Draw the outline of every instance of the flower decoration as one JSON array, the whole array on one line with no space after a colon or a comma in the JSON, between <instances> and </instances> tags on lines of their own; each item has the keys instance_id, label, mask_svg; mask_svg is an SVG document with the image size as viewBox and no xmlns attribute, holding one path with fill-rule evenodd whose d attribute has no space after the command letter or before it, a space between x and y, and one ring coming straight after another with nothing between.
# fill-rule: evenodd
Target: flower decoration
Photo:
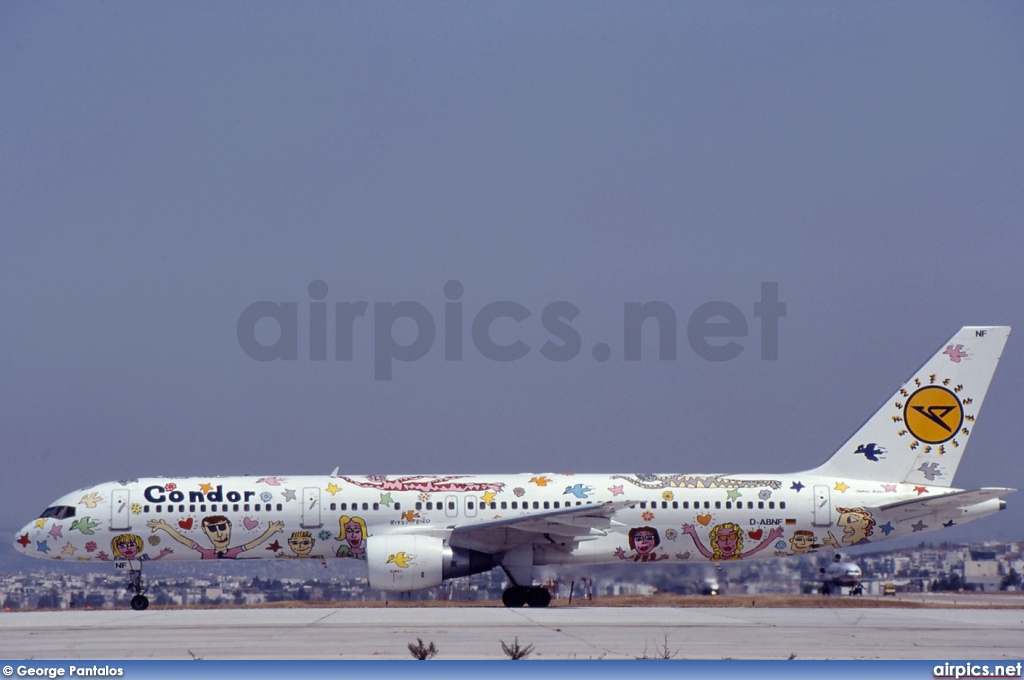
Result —
<instances>
[{"instance_id":1,"label":"flower decoration","mask_svg":"<svg viewBox=\"0 0 1024 680\"><path fill-rule=\"evenodd\" d=\"M667 490L662 493L662 499L666 501L672 501L674 498L674 493L671 491Z\"/></svg>"},{"instance_id":2,"label":"flower decoration","mask_svg":"<svg viewBox=\"0 0 1024 680\"><path fill-rule=\"evenodd\" d=\"M677 538L678 534L675 529L669 528L664 531L666 540L674 540Z\"/></svg>"},{"instance_id":3,"label":"flower decoration","mask_svg":"<svg viewBox=\"0 0 1024 680\"><path fill-rule=\"evenodd\" d=\"M332 532L325 529L320 531L318 535L321 540L328 540L332 537Z\"/></svg>"},{"instance_id":4,"label":"flower decoration","mask_svg":"<svg viewBox=\"0 0 1024 680\"><path fill-rule=\"evenodd\" d=\"M786 542L781 540L776 542L775 547L776 549L780 550L784 550L786 547Z\"/></svg>"},{"instance_id":5,"label":"flower decoration","mask_svg":"<svg viewBox=\"0 0 1024 680\"><path fill-rule=\"evenodd\" d=\"M653 521L655 517L654 513L650 511L644 511L641 516L644 521L647 522Z\"/></svg>"},{"instance_id":6,"label":"flower decoration","mask_svg":"<svg viewBox=\"0 0 1024 680\"><path fill-rule=\"evenodd\" d=\"M766 500L770 498L772 494L771 490L766 489L759 492L758 497L762 500Z\"/></svg>"},{"instance_id":7,"label":"flower decoration","mask_svg":"<svg viewBox=\"0 0 1024 680\"><path fill-rule=\"evenodd\" d=\"M148 540L149 544L155 546L159 544L160 544L161 540L159 536L157 535L153 535L148 538Z\"/></svg>"},{"instance_id":8,"label":"flower decoration","mask_svg":"<svg viewBox=\"0 0 1024 680\"><path fill-rule=\"evenodd\" d=\"M517 487L513 489L513 492L516 497L521 497L525 494L525 490L521 487Z\"/></svg>"},{"instance_id":9,"label":"flower decoration","mask_svg":"<svg viewBox=\"0 0 1024 680\"><path fill-rule=\"evenodd\" d=\"M260 494L260 498L265 502L269 502L272 500L273 496L271 492L264 492Z\"/></svg>"},{"instance_id":10,"label":"flower decoration","mask_svg":"<svg viewBox=\"0 0 1024 680\"><path fill-rule=\"evenodd\" d=\"M97 548L97 544L93 541L90 541L85 544L85 550L90 553L94 552Z\"/></svg>"},{"instance_id":11,"label":"flower decoration","mask_svg":"<svg viewBox=\"0 0 1024 680\"><path fill-rule=\"evenodd\" d=\"M427 493L420 493L419 496L419 500L424 502L429 500L431 496Z\"/></svg>"},{"instance_id":12,"label":"flower decoration","mask_svg":"<svg viewBox=\"0 0 1024 680\"><path fill-rule=\"evenodd\" d=\"M164 486L166 492L170 492L175 490L178 486L174 483L169 483Z\"/></svg>"},{"instance_id":13,"label":"flower decoration","mask_svg":"<svg viewBox=\"0 0 1024 680\"><path fill-rule=\"evenodd\" d=\"M139 514L142 512L142 508L141 504L136 503L132 503L130 508L132 513L135 514Z\"/></svg>"}]
</instances>

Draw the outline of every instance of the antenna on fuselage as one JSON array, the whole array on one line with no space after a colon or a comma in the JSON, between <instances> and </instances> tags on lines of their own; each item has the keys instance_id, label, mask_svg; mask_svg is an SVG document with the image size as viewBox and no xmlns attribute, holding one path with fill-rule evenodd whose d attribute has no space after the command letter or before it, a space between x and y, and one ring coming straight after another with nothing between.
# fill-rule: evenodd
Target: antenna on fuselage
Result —
<instances>
[{"instance_id":1,"label":"antenna on fuselage","mask_svg":"<svg viewBox=\"0 0 1024 680\"><path fill-rule=\"evenodd\" d=\"M336 467L332 472L330 475L332 477L336 477L337 476L340 469L340 466L336 466Z\"/></svg>"}]
</instances>

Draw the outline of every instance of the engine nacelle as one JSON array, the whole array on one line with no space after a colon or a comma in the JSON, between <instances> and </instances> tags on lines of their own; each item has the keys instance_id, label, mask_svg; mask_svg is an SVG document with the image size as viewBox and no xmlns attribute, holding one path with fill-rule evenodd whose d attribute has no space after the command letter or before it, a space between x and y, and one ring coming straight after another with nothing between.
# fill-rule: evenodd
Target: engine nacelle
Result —
<instances>
[{"instance_id":1,"label":"engine nacelle","mask_svg":"<svg viewBox=\"0 0 1024 680\"><path fill-rule=\"evenodd\" d=\"M498 563L493 555L446 545L443 539L430 536L411 534L384 535L367 538L366 549L369 587L377 590L407 592L437 586L445 579L460 577L492 570Z\"/></svg>"},{"instance_id":2,"label":"engine nacelle","mask_svg":"<svg viewBox=\"0 0 1024 680\"><path fill-rule=\"evenodd\" d=\"M411 534L385 534L368 538L366 544L366 552L369 586L377 590L406 592L440 585L443 579L443 566L446 549L442 538Z\"/></svg>"}]
</instances>

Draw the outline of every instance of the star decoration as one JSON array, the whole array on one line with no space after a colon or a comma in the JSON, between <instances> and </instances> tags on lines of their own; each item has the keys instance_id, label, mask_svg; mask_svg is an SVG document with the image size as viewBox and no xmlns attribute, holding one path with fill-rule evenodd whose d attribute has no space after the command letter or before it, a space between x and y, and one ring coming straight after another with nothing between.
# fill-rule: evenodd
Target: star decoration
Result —
<instances>
[{"instance_id":1,"label":"star decoration","mask_svg":"<svg viewBox=\"0 0 1024 680\"><path fill-rule=\"evenodd\" d=\"M928 525L924 524L922 519L918 521L918 522L912 525L913 532L915 533L921 531L928 528Z\"/></svg>"},{"instance_id":2,"label":"star decoration","mask_svg":"<svg viewBox=\"0 0 1024 680\"><path fill-rule=\"evenodd\" d=\"M62 538L62 525L56 524L53 525L48 533L51 537L55 538Z\"/></svg>"},{"instance_id":3,"label":"star decoration","mask_svg":"<svg viewBox=\"0 0 1024 680\"><path fill-rule=\"evenodd\" d=\"M845 491L850 487L843 482L837 482L835 485L835 490L845 493Z\"/></svg>"},{"instance_id":4,"label":"star decoration","mask_svg":"<svg viewBox=\"0 0 1024 680\"><path fill-rule=\"evenodd\" d=\"M292 501L296 500L295 490L285 489L283 492L283 497L285 501Z\"/></svg>"},{"instance_id":5,"label":"star decoration","mask_svg":"<svg viewBox=\"0 0 1024 680\"><path fill-rule=\"evenodd\" d=\"M732 501L738 499L742 494L738 490L734 489L730 489L727 493L728 500Z\"/></svg>"},{"instance_id":6,"label":"star decoration","mask_svg":"<svg viewBox=\"0 0 1024 680\"><path fill-rule=\"evenodd\" d=\"M797 491L795 492L800 492L804 487L805 486L801 483L802 482L796 481L791 484L791 489Z\"/></svg>"},{"instance_id":7,"label":"star decoration","mask_svg":"<svg viewBox=\"0 0 1024 680\"><path fill-rule=\"evenodd\" d=\"M19 537L17 541L24 549L27 545L31 542L29 538L27 532Z\"/></svg>"},{"instance_id":8,"label":"star decoration","mask_svg":"<svg viewBox=\"0 0 1024 680\"><path fill-rule=\"evenodd\" d=\"M551 480L543 475L538 477L534 477L529 480L531 483L535 483L538 486L543 487L547 485Z\"/></svg>"},{"instance_id":9,"label":"star decoration","mask_svg":"<svg viewBox=\"0 0 1024 680\"><path fill-rule=\"evenodd\" d=\"M616 485L618 486L609 487L608 490L612 492L613 497L624 494L623 485Z\"/></svg>"},{"instance_id":10,"label":"star decoration","mask_svg":"<svg viewBox=\"0 0 1024 680\"><path fill-rule=\"evenodd\" d=\"M941 525L944 527L947 528L954 526L955 524L954 520L951 519Z\"/></svg>"},{"instance_id":11,"label":"star decoration","mask_svg":"<svg viewBox=\"0 0 1024 680\"><path fill-rule=\"evenodd\" d=\"M342 489L336 485L332 482L327 485L326 490L333 496Z\"/></svg>"},{"instance_id":12,"label":"star decoration","mask_svg":"<svg viewBox=\"0 0 1024 680\"><path fill-rule=\"evenodd\" d=\"M70 541L62 548L62 554L72 555L76 552L76 548L72 545Z\"/></svg>"},{"instance_id":13,"label":"star decoration","mask_svg":"<svg viewBox=\"0 0 1024 680\"><path fill-rule=\"evenodd\" d=\"M390 507L393 501L392 497L390 492L380 494L380 504Z\"/></svg>"},{"instance_id":14,"label":"star decoration","mask_svg":"<svg viewBox=\"0 0 1024 680\"><path fill-rule=\"evenodd\" d=\"M891 522L887 522L886 524L879 526L880 530L887 536L895 529L891 524Z\"/></svg>"},{"instance_id":15,"label":"star decoration","mask_svg":"<svg viewBox=\"0 0 1024 680\"><path fill-rule=\"evenodd\" d=\"M275 552L281 550L281 546L277 540L276 540L265 548L270 551Z\"/></svg>"},{"instance_id":16,"label":"star decoration","mask_svg":"<svg viewBox=\"0 0 1024 680\"><path fill-rule=\"evenodd\" d=\"M915 486L913 491L916 491L918 495L922 495L923 494L928 493L928 489L926 487L920 486Z\"/></svg>"},{"instance_id":17,"label":"star decoration","mask_svg":"<svg viewBox=\"0 0 1024 680\"><path fill-rule=\"evenodd\" d=\"M199 486L201 490L204 494L210 493L212 490L212 484L208 483L203 483L199 485Z\"/></svg>"},{"instance_id":18,"label":"star decoration","mask_svg":"<svg viewBox=\"0 0 1024 680\"><path fill-rule=\"evenodd\" d=\"M884 492L888 493L890 492L895 493L897 489L897 485L893 484L882 484Z\"/></svg>"},{"instance_id":19,"label":"star decoration","mask_svg":"<svg viewBox=\"0 0 1024 680\"><path fill-rule=\"evenodd\" d=\"M40 518L35 521L34 526L37 528L43 528L45 525L46 521L44 518Z\"/></svg>"},{"instance_id":20,"label":"star decoration","mask_svg":"<svg viewBox=\"0 0 1024 680\"><path fill-rule=\"evenodd\" d=\"M494 499L496 495L493 490L489 490L482 495L482 501L486 504L490 504Z\"/></svg>"},{"instance_id":21,"label":"star decoration","mask_svg":"<svg viewBox=\"0 0 1024 680\"><path fill-rule=\"evenodd\" d=\"M47 544L46 540L41 541L37 541L37 551L47 553L51 550Z\"/></svg>"}]
</instances>

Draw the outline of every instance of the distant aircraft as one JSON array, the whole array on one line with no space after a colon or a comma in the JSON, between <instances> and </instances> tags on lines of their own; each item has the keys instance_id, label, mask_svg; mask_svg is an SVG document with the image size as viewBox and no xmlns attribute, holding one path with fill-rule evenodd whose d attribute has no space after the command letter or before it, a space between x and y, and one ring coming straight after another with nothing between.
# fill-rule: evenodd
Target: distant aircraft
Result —
<instances>
[{"instance_id":1,"label":"distant aircraft","mask_svg":"<svg viewBox=\"0 0 1024 680\"><path fill-rule=\"evenodd\" d=\"M821 594L828 595L834 593L841 594L843 588L847 588L851 595L859 595L863 593L862 578L862 571L858 565L850 561L843 560L841 555L836 553L831 564L820 569Z\"/></svg>"},{"instance_id":2,"label":"distant aircraft","mask_svg":"<svg viewBox=\"0 0 1024 680\"><path fill-rule=\"evenodd\" d=\"M1006 488L952 489L951 485L1010 330L998 326L962 328L820 467L793 474L582 474L454 475L312 476L153 478L125 480L88 487L59 498L15 535L14 548L28 556L68 561L106 561L128 572L132 609L148 607L140 569L146 561L233 559L353 559L365 562L371 588L401 592L434 587L448 579L502 568L511 583L502 596L506 607L547 607L551 595L532 581L534 565L618 563L703 563L777 558L870 543L964 523L1005 509ZM827 384L823 398L841 398L843 386Z\"/></svg>"}]
</instances>

